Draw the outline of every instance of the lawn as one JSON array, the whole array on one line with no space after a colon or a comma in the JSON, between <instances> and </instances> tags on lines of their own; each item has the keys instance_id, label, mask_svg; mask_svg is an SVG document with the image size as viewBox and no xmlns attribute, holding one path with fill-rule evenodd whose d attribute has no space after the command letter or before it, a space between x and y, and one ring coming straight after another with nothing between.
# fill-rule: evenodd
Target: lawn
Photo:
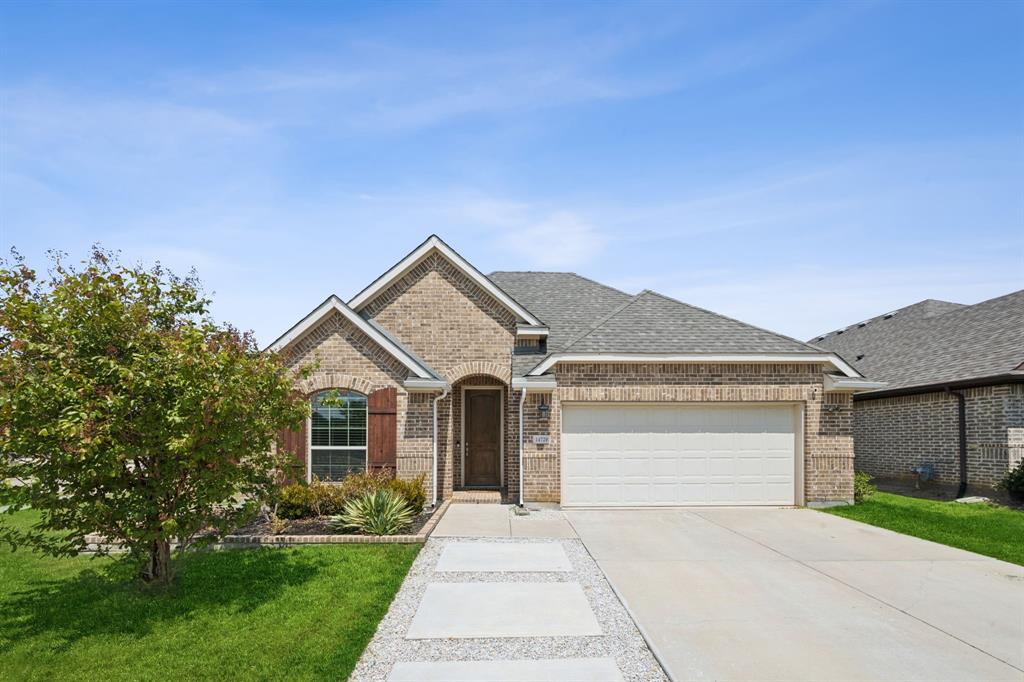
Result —
<instances>
[{"instance_id":1,"label":"lawn","mask_svg":"<svg viewBox=\"0 0 1024 682\"><path fill-rule=\"evenodd\" d=\"M236 679L344 680L350 673L388 607L418 551L419 545L321 545L282 549L236 550L198 553L185 559L174 587L161 591L147 590L131 580L130 568L121 561L83 557L57 559L0 547L0 677L7 679L189 680ZM23 511L6 518L18 524L32 523L32 512Z\"/></svg>"},{"instance_id":2,"label":"lawn","mask_svg":"<svg viewBox=\"0 0 1024 682\"><path fill-rule=\"evenodd\" d=\"M823 511L833 514L1014 563L1024 565L1024 512L1000 506L984 504L969 504L921 499L888 493L878 492L864 502L851 506L834 507Z\"/></svg>"}]
</instances>

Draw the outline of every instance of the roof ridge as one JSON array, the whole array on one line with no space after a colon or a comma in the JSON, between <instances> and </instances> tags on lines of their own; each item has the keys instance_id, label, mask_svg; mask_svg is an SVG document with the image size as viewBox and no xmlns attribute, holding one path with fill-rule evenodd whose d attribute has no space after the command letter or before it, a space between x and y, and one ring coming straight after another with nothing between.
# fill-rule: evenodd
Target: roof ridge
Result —
<instances>
[{"instance_id":1,"label":"roof ridge","mask_svg":"<svg viewBox=\"0 0 1024 682\"><path fill-rule=\"evenodd\" d=\"M631 294L596 280L573 271L539 270L496 270L486 275L489 279L492 275L505 274L544 274L569 275L603 288L626 296L633 296Z\"/></svg>"},{"instance_id":2,"label":"roof ridge","mask_svg":"<svg viewBox=\"0 0 1024 682\"><path fill-rule=\"evenodd\" d=\"M691 304L661 293L645 289L642 293L646 292L677 304L701 311L719 318L727 320L774 336L785 340L794 342L819 352L834 353L828 350L783 334L727 316L705 308Z\"/></svg>"},{"instance_id":3,"label":"roof ridge","mask_svg":"<svg viewBox=\"0 0 1024 682\"><path fill-rule=\"evenodd\" d=\"M609 313L600 319L585 331L572 339L561 349L563 352L570 349L574 345L592 333L640 299L644 295L649 292L645 290L633 296L628 300L617 306Z\"/></svg>"}]
</instances>

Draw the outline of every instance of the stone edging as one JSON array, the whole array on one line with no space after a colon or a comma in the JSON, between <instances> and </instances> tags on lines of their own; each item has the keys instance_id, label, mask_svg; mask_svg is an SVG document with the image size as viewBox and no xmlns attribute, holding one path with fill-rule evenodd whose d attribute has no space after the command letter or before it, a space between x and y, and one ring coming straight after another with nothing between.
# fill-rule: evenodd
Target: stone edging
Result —
<instances>
[{"instance_id":1,"label":"stone edging","mask_svg":"<svg viewBox=\"0 0 1024 682\"><path fill-rule=\"evenodd\" d=\"M311 544L424 544L452 502L446 499L417 534L382 536L347 535L341 534L317 535L228 535L211 547L226 549L265 546L278 547ZM121 551L119 543L111 543L101 536L95 535L87 535L86 540L89 546L86 552L93 552L101 548L111 551Z\"/></svg>"},{"instance_id":2,"label":"stone edging","mask_svg":"<svg viewBox=\"0 0 1024 682\"><path fill-rule=\"evenodd\" d=\"M415 534L384 536L351 535L341 534L317 535L229 535L224 537L218 545L225 547L264 546L289 546L307 544L423 544L433 531L450 504L450 499L442 503L420 531Z\"/></svg>"}]
</instances>

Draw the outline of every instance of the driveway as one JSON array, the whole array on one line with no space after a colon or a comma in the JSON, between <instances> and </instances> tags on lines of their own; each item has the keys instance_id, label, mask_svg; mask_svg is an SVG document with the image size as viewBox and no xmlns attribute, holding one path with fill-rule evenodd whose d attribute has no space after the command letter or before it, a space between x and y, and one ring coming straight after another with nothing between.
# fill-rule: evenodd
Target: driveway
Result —
<instances>
[{"instance_id":1,"label":"driveway","mask_svg":"<svg viewBox=\"0 0 1024 682\"><path fill-rule=\"evenodd\" d=\"M811 510L760 509L565 511L566 517L606 575L671 676L681 680L1024 680L1024 571L1022 567Z\"/></svg>"}]
</instances>

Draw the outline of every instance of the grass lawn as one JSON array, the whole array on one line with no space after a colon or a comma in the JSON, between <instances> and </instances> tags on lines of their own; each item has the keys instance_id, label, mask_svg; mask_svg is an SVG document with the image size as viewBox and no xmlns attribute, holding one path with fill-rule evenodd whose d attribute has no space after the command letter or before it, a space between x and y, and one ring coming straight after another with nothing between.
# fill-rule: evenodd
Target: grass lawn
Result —
<instances>
[{"instance_id":1,"label":"grass lawn","mask_svg":"<svg viewBox=\"0 0 1024 682\"><path fill-rule=\"evenodd\" d=\"M234 679L344 680L352 670L418 552L419 545L380 545L321 546L205 552L186 557L173 588L161 591L147 590L131 580L131 569L121 561L83 557L56 559L0 546L0 679L94 679L101 680ZM34 512L24 511L7 517L8 522L31 524Z\"/></svg>"},{"instance_id":2,"label":"grass lawn","mask_svg":"<svg viewBox=\"0 0 1024 682\"><path fill-rule=\"evenodd\" d=\"M823 511L906 534L967 550L1024 566L1024 512L994 505L969 504L921 499L888 493L878 492L865 501L855 505L829 508Z\"/></svg>"}]
</instances>

